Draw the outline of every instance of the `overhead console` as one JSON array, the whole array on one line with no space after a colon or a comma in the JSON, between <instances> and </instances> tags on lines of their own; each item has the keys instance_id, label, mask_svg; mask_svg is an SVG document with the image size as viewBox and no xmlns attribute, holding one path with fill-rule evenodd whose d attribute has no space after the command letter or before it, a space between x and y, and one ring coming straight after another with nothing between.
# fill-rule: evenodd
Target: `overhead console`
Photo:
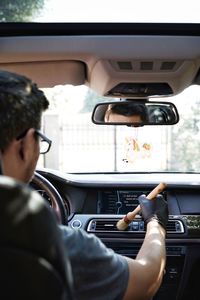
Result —
<instances>
[{"instance_id":1,"label":"overhead console","mask_svg":"<svg viewBox=\"0 0 200 300\"><path fill-rule=\"evenodd\" d=\"M179 93L187 87L189 81L193 81L199 69L199 61L185 58L178 60L174 57L174 60L167 57L168 53L165 53L165 59L158 59L152 58L148 60L144 59L136 60L131 57L132 53L118 59L102 59L98 60L91 71L90 76L90 87L100 94L104 96L126 98L140 98L163 95L170 95ZM134 41L133 51L136 51L134 36L131 40L129 37L129 43ZM159 38L155 42L162 42ZM141 56L141 52L137 55ZM155 43L153 47L156 47Z\"/></svg>"}]
</instances>

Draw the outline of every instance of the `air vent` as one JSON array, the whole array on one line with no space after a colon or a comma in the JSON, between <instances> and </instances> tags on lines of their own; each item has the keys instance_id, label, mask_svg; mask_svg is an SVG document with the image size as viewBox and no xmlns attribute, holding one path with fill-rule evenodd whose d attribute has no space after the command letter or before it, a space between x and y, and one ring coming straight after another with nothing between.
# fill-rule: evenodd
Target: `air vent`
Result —
<instances>
[{"instance_id":1,"label":"air vent","mask_svg":"<svg viewBox=\"0 0 200 300\"><path fill-rule=\"evenodd\" d=\"M179 220L169 220L167 224L167 232L170 233L184 233L184 228L182 222Z\"/></svg>"},{"instance_id":2,"label":"air vent","mask_svg":"<svg viewBox=\"0 0 200 300\"><path fill-rule=\"evenodd\" d=\"M119 219L94 219L90 221L90 222L87 229L88 232L102 232L106 233L111 232L119 232L119 231L116 226L116 224ZM167 233L184 233L184 227L182 221L178 220L169 220L167 224ZM129 226L126 231L127 233L136 232L141 233L145 231L145 229L144 222L141 220L135 219Z\"/></svg>"},{"instance_id":3,"label":"air vent","mask_svg":"<svg viewBox=\"0 0 200 300\"><path fill-rule=\"evenodd\" d=\"M117 226L116 228L116 224L118 220L112 219L96 219L91 221L88 226L88 231L91 232L109 232L118 231Z\"/></svg>"}]
</instances>

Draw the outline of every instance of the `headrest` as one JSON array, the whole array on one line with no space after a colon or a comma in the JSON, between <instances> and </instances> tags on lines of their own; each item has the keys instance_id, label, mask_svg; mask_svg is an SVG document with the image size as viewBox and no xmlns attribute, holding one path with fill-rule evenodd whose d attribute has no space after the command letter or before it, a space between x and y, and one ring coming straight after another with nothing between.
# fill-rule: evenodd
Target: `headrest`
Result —
<instances>
[{"instance_id":1,"label":"headrest","mask_svg":"<svg viewBox=\"0 0 200 300\"><path fill-rule=\"evenodd\" d=\"M51 210L40 195L36 192L31 190L26 186L8 177L0 176L0 246L9 247L13 247L29 251L49 261L62 276L66 276L66 271L70 269L70 265L68 263L66 251L62 242L60 234L55 217L52 213Z\"/></svg>"}]
</instances>

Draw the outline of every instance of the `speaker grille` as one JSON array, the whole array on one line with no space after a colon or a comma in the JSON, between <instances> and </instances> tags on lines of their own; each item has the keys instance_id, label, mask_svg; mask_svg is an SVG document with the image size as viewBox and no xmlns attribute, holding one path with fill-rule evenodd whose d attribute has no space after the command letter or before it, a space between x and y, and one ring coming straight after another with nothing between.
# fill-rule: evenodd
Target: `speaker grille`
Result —
<instances>
[{"instance_id":1,"label":"speaker grille","mask_svg":"<svg viewBox=\"0 0 200 300\"><path fill-rule=\"evenodd\" d=\"M117 63L120 70L132 70L132 66L131 62L127 61L121 61L117 62Z\"/></svg>"},{"instance_id":2,"label":"speaker grille","mask_svg":"<svg viewBox=\"0 0 200 300\"><path fill-rule=\"evenodd\" d=\"M162 62L160 70L161 69L162 70L167 70L165 71L169 70L173 70L176 64L176 62L171 62L167 61L169 62Z\"/></svg>"}]
</instances>

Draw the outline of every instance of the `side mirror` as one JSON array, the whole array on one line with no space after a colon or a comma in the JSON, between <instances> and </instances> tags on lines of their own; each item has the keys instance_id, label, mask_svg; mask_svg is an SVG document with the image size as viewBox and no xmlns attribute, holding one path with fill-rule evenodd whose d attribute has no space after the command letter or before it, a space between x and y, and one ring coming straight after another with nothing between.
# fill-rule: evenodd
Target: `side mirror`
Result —
<instances>
[{"instance_id":1,"label":"side mirror","mask_svg":"<svg viewBox=\"0 0 200 300\"><path fill-rule=\"evenodd\" d=\"M179 119L178 111L174 104L169 102L147 101L125 100L127 101L121 101L98 103L94 108L92 115L92 119L93 123L97 124L116 125L125 125L137 127L147 125L172 125L178 123Z\"/></svg>"}]
</instances>

